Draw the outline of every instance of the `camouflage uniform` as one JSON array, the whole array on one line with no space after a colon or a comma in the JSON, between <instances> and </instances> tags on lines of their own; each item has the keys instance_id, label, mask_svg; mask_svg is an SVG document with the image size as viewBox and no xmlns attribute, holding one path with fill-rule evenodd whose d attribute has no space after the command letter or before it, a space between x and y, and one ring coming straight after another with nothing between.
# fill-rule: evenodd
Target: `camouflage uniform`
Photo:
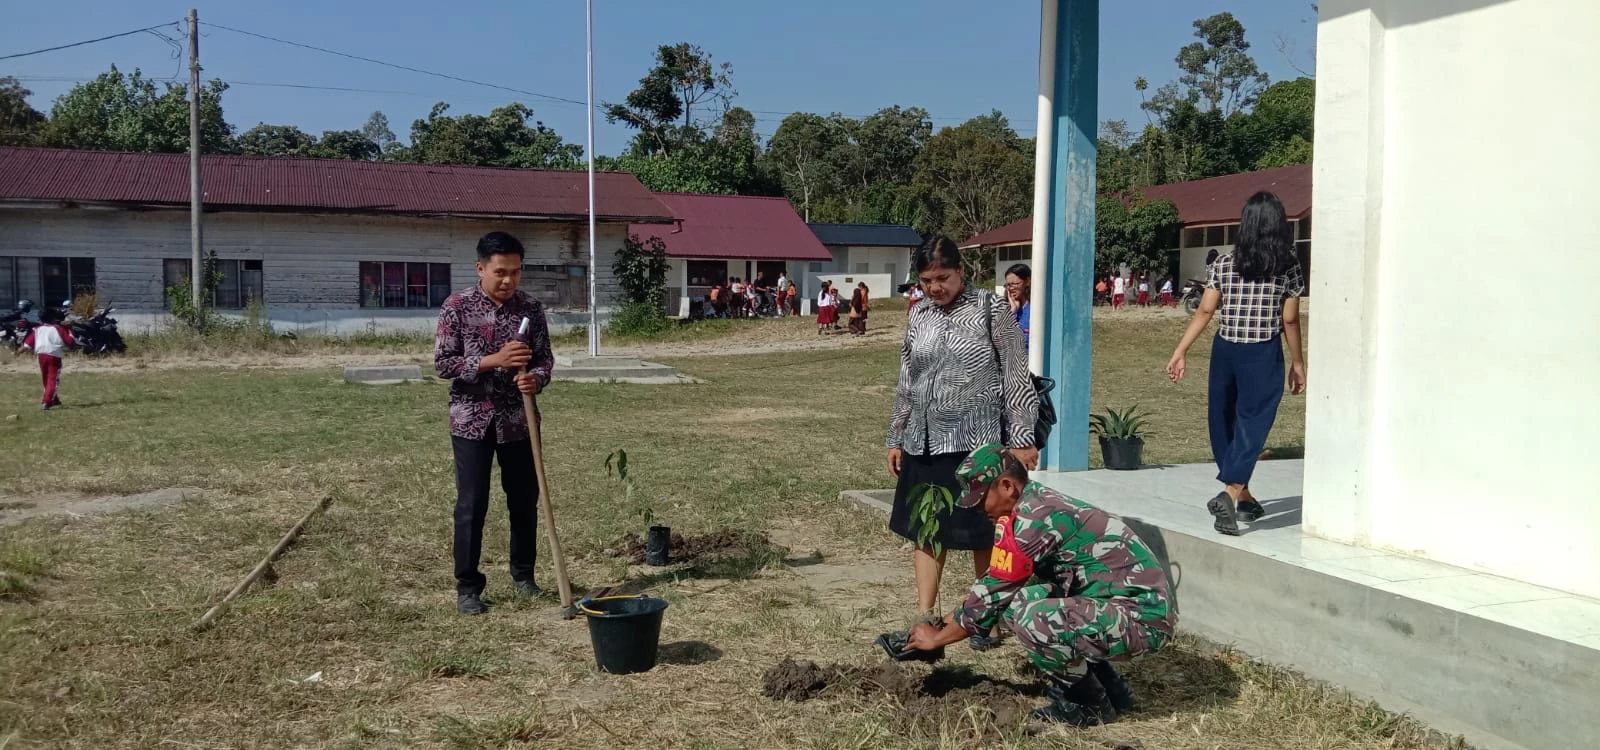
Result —
<instances>
[{"instance_id":1,"label":"camouflage uniform","mask_svg":"<svg viewBox=\"0 0 1600 750\"><path fill-rule=\"evenodd\" d=\"M1169 640L1177 620L1169 605L1168 582L1162 567L1139 537L1120 519L1082 501L1061 494L1038 483L1027 483L1012 514L998 520L989 573L973 585L953 621L969 633L988 633L999 621L1012 631L1038 668L1059 679L1071 680L1084 659L1122 661L1157 650ZM980 504L989 484L1000 475L999 447L984 446L970 456L957 474L970 485L960 504L969 508Z\"/></svg>"}]
</instances>

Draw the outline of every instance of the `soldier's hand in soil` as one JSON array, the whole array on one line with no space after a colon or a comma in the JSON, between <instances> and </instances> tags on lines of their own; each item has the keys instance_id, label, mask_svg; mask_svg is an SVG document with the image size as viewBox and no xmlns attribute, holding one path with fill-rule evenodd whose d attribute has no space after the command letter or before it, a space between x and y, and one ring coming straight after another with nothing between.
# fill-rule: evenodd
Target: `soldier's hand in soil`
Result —
<instances>
[{"instance_id":1,"label":"soldier's hand in soil","mask_svg":"<svg viewBox=\"0 0 1600 750\"><path fill-rule=\"evenodd\" d=\"M531 396L537 395L540 390L540 383L537 375L530 372L521 372L516 375L514 379L516 386L521 393Z\"/></svg>"},{"instance_id":2,"label":"soldier's hand in soil","mask_svg":"<svg viewBox=\"0 0 1600 750\"><path fill-rule=\"evenodd\" d=\"M519 341L509 341L497 352L485 359L491 360L492 367L506 369L522 369L531 359L531 350L523 343Z\"/></svg>"}]
</instances>

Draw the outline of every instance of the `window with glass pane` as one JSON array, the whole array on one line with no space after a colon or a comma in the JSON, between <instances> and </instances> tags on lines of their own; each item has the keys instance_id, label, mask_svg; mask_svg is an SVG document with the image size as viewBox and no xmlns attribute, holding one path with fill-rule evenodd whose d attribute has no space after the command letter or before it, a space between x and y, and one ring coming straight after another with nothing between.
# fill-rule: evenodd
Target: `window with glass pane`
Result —
<instances>
[{"instance_id":1,"label":"window with glass pane","mask_svg":"<svg viewBox=\"0 0 1600 750\"><path fill-rule=\"evenodd\" d=\"M384 308L405 308L405 263L385 263L383 272L384 286Z\"/></svg>"},{"instance_id":2,"label":"window with glass pane","mask_svg":"<svg viewBox=\"0 0 1600 750\"><path fill-rule=\"evenodd\" d=\"M43 299L36 301L37 304L54 306L71 297L71 289L68 260L64 258L47 258L41 260L41 287Z\"/></svg>"},{"instance_id":3,"label":"window with glass pane","mask_svg":"<svg viewBox=\"0 0 1600 750\"><path fill-rule=\"evenodd\" d=\"M429 307L440 307L451 294L451 269L450 264L444 263L429 264L430 272L430 288Z\"/></svg>"},{"instance_id":4,"label":"window with glass pane","mask_svg":"<svg viewBox=\"0 0 1600 750\"><path fill-rule=\"evenodd\" d=\"M1220 246L1225 244L1225 228L1221 226L1213 226L1205 228L1205 242L1206 246Z\"/></svg>"},{"instance_id":5,"label":"window with glass pane","mask_svg":"<svg viewBox=\"0 0 1600 750\"><path fill-rule=\"evenodd\" d=\"M383 308L383 289L382 285L383 273L383 264L379 262L360 262L359 269L361 291L360 298L360 305L364 308Z\"/></svg>"},{"instance_id":6,"label":"window with glass pane","mask_svg":"<svg viewBox=\"0 0 1600 750\"><path fill-rule=\"evenodd\" d=\"M692 286L712 286L724 284L728 277L728 264L724 261L712 261L688 260L687 267L688 283Z\"/></svg>"},{"instance_id":7,"label":"window with glass pane","mask_svg":"<svg viewBox=\"0 0 1600 750\"><path fill-rule=\"evenodd\" d=\"M240 272L238 260L219 260L214 262L214 270L217 280L217 284L213 293L212 302L213 306L225 309L238 309L242 307L240 296Z\"/></svg>"},{"instance_id":8,"label":"window with glass pane","mask_svg":"<svg viewBox=\"0 0 1600 750\"><path fill-rule=\"evenodd\" d=\"M406 268L406 307L419 308L427 306L429 294L429 287L428 264L422 263L407 263Z\"/></svg>"},{"instance_id":9,"label":"window with glass pane","mask_svg":"<svg viewBox=\"0 0 1600 750\"><path fill-rule=\"evenodd\" d=\"M1204 228L1186 228L1183 232L1182 246L1186 248L1191 247L1204 247L1205 232Z\"/></svg>"},{"instance_id":10,"label":"window with glass pane","mask_svg":"<svg viewBox=\"0 0 1600 750\"><path fill-rule=\"evenodd\" d=\"M240 290L243 306L247 307L256 303L265 304L262 260L245 260L240 262L241 266L240 277Z\"/></svg>"}]
</instances>

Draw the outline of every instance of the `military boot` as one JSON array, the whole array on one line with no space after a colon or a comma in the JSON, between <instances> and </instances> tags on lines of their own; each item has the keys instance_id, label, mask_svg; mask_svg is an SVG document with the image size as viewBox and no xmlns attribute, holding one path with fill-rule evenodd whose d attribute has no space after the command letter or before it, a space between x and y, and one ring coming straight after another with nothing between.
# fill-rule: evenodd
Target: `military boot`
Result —
<instances>
[{"instance_id":1,"label":"military boot","mask_svg":"<svg viewBox=\"0 0 1600 750\"><path fill-rule=\"evenodd\" d=\"M1136 700L1132 690L1125 679L1114 667L1111 663L1103 661L1090 662L1090 672L1099 682L1103 688L1111 705L1119 712L1127 712L1135 706Z\"/></svg>"},{"instance_id":2,"label":"military boot","mask_svg":"<svg viewBox=\"0 0 1600 750\"><path fill-rule=\"evenodd\" d=\"M1046 693L1051 703L1033 711L1031 716L1038 720L1064 723L1076 727L1084 727L1116 721L1116 710L1108 700L1104 689L1092 674L1086 674L1072 683L1053 677Z\"/></svg>"}]
</instances>

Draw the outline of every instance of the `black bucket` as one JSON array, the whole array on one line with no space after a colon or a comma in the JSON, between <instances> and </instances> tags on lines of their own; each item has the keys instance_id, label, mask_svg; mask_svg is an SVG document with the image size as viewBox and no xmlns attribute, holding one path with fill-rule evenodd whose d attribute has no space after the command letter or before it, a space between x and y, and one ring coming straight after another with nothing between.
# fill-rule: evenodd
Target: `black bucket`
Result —
<instances>
[{"instance_id":1,"label":"black bucket","mask_svg":"<svg viewBox=\"0 0 1600 750\"><path fill-rule=\"evenodd\" d=\"M1116 470L1134 470L1140 468L1142 464L1142 450L1145 443L1141 437L1127 438L1108 438L1102 435L1099 439L1102 449L1102 455L1105 468Z\"/></svg>"},{"instance_id":2,"label":"black bucket","mask_svg":"<svg viewBox=\"0 0 1600 750\"><path fill-rule=\"evenodd\" d=\"M581 612L586 616L597 665L601 671L613 674L628 674L644 672L653 668L657 661L660 632L664 611L669 604L664 600L640 595L584 599L579 604Z\"/></svg>"},{"instance_id":3,"label":"black bucket","mask_svg":"<svg viewBox=\"0 0 1600 750\"><path fill-rule=\"evenodd\" d=\"M670 528L663 526L651 526L648 530L646 544L645 561L647 565L656 566L664 566L670 563Z\"/></svg>"}]
</instances>

